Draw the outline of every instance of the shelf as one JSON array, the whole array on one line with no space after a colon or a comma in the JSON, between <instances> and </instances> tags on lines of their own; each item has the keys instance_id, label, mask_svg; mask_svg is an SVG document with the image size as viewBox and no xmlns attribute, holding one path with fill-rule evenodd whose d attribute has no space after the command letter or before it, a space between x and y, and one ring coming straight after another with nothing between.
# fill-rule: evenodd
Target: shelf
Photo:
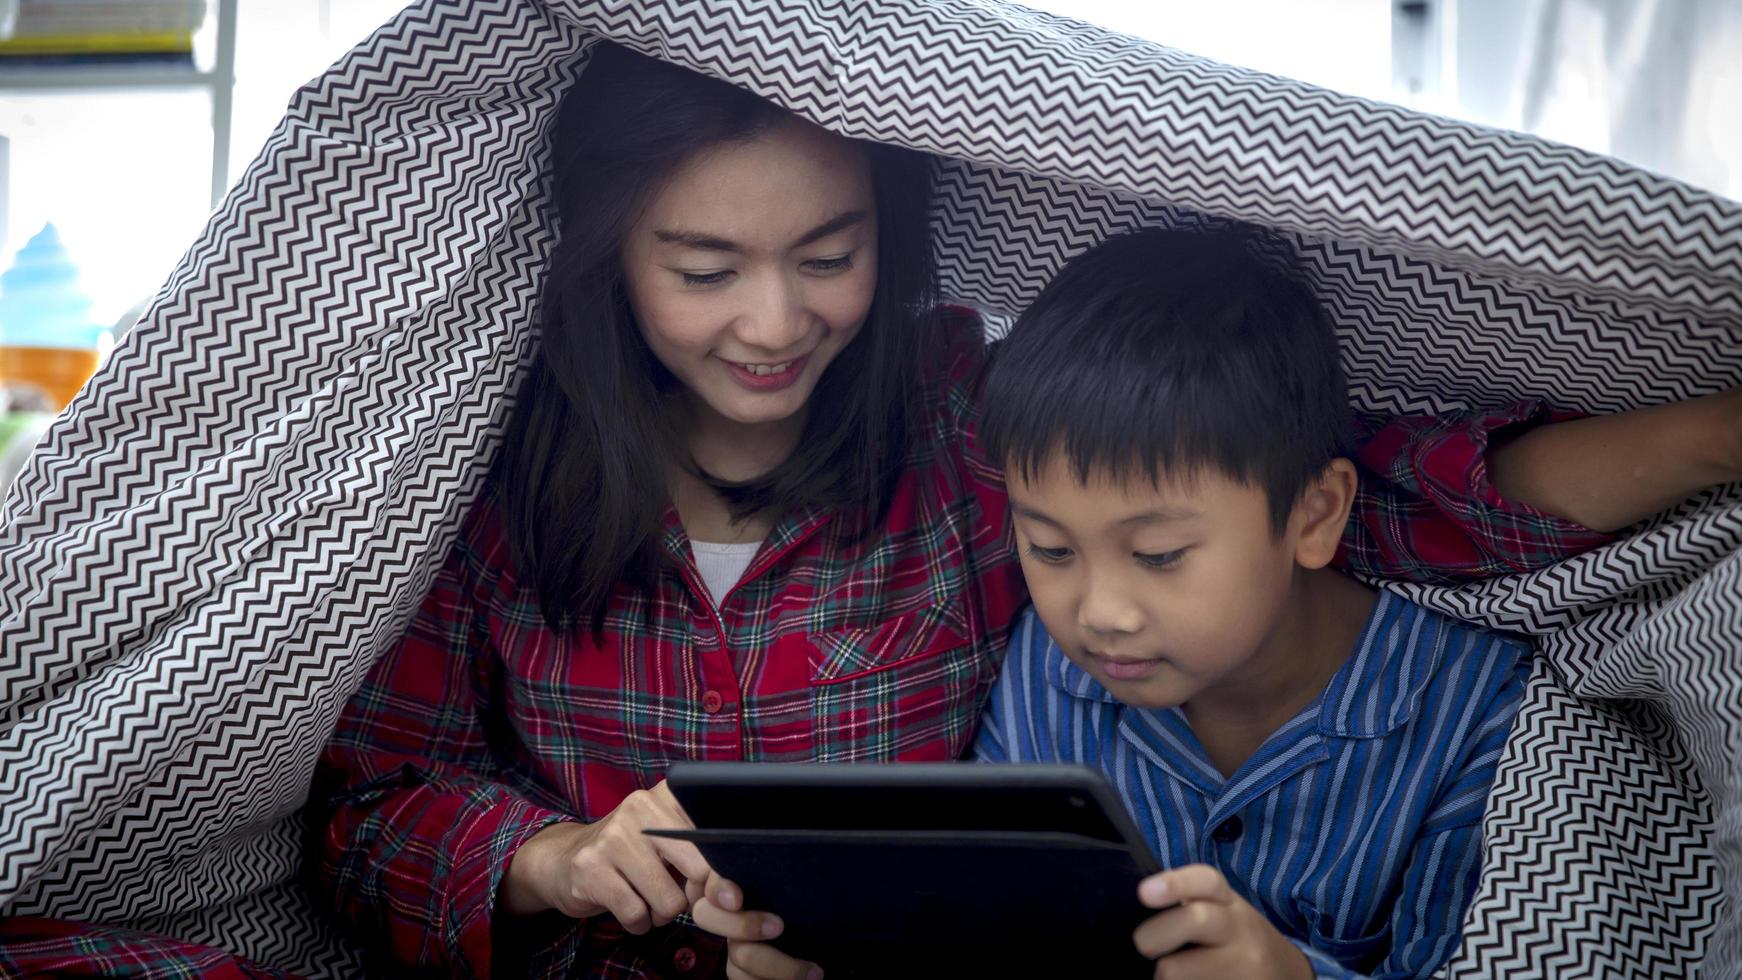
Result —
<instances>
[{"instance_id":1,"label":"shelf","mask_svg":"<svg viewBox=\"0 0 1742 980\"><path fill-rule=\"evenodd\" d=\"M202 71L191 65L69 65L0 66L0 90L67 91L91 89L166 88L208 88L216 86L218 77L214 72Z\"/></svg>"},{"instance_id":2,"label":"shelf","mask_svg":"<svg viewBox=\"0 0 1742 980\"><path fill-rule=\"evenodd\" d=\"M216 30L215 49L211 70L201 70L189 61L133 64L86 63L9 65L0 60L0 93L32 92L50 94L71 92L182 89L204 90L210 95L212 126L210 201L216 208L229 188L228 173L235 62L237 8L239 0L207 0L208 28ZM4 158L0 154L0 213L4 213L6 188Z\"/></svg>"}]
</instances>

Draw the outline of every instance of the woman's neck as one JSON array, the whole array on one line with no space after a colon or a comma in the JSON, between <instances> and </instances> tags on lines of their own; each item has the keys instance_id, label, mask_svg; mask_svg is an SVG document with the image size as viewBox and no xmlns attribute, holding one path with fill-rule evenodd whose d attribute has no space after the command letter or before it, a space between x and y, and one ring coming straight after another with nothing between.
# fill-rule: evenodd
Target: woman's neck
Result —
<instances>
[{"instance_id":1,"label":"woman's neck","mask_svg":"<svg viewBox=\"0 0 1742 980\"><path fill-rule=\"evenodd\" d=\"M804 427L804 412L777 422L747 424L728 419L705 406L688 405L678 423L694 463L705 473L718 480L737 483L762 477L784 463L796 449Z\"/></svg>"},{"instance_id":2,"label":"woman's neck","mask_svg":"<svg viewBox=\"0 0 1742 980\"><path fill-rule=\"evenodd\" d=\"M713 479L735 483L758 479L784 463L796 448L803 429L803 414L779 422L748 425L725 418L703 406L686 405L678 422L695 467ZM672 499L686 532L692 540L721 543L760 541L771 531L775 515L763 513L736 518L724 497L687 466L677 465L668 468Z\"/></svg>"}]
</instances>

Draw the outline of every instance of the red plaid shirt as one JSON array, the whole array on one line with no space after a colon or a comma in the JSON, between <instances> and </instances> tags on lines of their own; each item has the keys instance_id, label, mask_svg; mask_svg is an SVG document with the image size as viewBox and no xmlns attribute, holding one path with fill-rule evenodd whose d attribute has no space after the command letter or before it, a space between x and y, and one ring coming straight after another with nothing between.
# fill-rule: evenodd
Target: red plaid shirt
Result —
<instances>
[{"instance_id":1,"label":"red plaid shirt","mask_svg":"<svg viewBox=\"0 0 1742 980\"><path fill-rule=\"evenodd\" d=\"M556 820L598 820L634 790L651 787L677 759L820 761L953 759L965 753L998 665L1007 629L1027 600L1008 525L1001 474L972 452L970 382L982 360L976 320L957 316L940 351L930 422L914 448L884 529L868 540L850 541L827 512L792 513L777 525L739 583L716 605L697 572L682 526L670 512L661 544L671 565L649 591L619 590L602 636L554 634L545 628L533 593L517 579L489 493L480 500L398 647L381 659L344 712L324 756L314 803L325 821L318 871L324 896L376 950L444 974L578 974L591 977L705 977L723 972L722 944L682 921L638 938L605 916L582 921L494 919L496 896L511 855L524 840ZM1345 542L1344 563L1364 573L1434 580L1479 577L1535 568L1609 539L1576 525L1501 500L1486 482L1483 454L1492 432L1548 418L1540 407L1528 403L1495 414L1406 420L1364 428L1364 478ZM115 936L84 950L125 957ZM157 958L174 944L155 941L140 947ZM40 958L58 952L40 943L29 949ZM11 955L0 927L0 966ZM10 963L29 972L29 956Z\"/></svg>"}]
</instances>

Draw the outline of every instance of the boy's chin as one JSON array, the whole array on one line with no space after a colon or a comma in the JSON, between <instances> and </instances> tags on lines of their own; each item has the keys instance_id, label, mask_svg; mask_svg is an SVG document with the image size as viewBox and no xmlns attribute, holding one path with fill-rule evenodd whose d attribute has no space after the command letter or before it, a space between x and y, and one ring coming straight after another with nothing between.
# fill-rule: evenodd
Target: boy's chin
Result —
<instances>
[{"instance_id":1,"label":"boy's chin","mask_svg":"<svg viewBox=\"0 0 1742 980\"><path fill-rule=\"evenodd\" d=\"M1154 697L1128 696L1125 692L1112 691L1120 702L1130 707L1146 710L1163 710L1177 707L1182 703L1180 699L1165 697Z\"/></svg>"},{"instance_id":2,"label":"boy's chin","mask_svg":"<svg viewBox=\"0 0 1742 980\"><path fill-rule=\"evenodd\" d=\"M1184 700L1177 691L1158 689L1159 685L1143 682L1125 682L1102 676L1096 678L1120 703L1127 706L1147 710L1158 710L1178 707Z\"/></svg>"}]
</instances>

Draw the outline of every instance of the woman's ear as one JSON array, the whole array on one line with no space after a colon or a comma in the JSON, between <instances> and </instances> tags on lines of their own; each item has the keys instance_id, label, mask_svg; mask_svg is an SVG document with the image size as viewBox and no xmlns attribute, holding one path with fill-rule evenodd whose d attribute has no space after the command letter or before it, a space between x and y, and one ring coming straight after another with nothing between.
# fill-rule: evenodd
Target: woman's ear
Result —
<instances>
[{"instance_id":1,"label":"woman's ear","mask_svg":"<svg viewBox=\"0 0 1742 980\"><path fill-rule=\"evenodd\" d=\"M1295 560L1301 567L1315 569L1327 566L1336 555L1353 505L1358 479L1354 464L1346 458L1335 458L1308 484L1295 505L1292 517L1298 531L1295 550Z\"/></svg>"}]
</instances>

